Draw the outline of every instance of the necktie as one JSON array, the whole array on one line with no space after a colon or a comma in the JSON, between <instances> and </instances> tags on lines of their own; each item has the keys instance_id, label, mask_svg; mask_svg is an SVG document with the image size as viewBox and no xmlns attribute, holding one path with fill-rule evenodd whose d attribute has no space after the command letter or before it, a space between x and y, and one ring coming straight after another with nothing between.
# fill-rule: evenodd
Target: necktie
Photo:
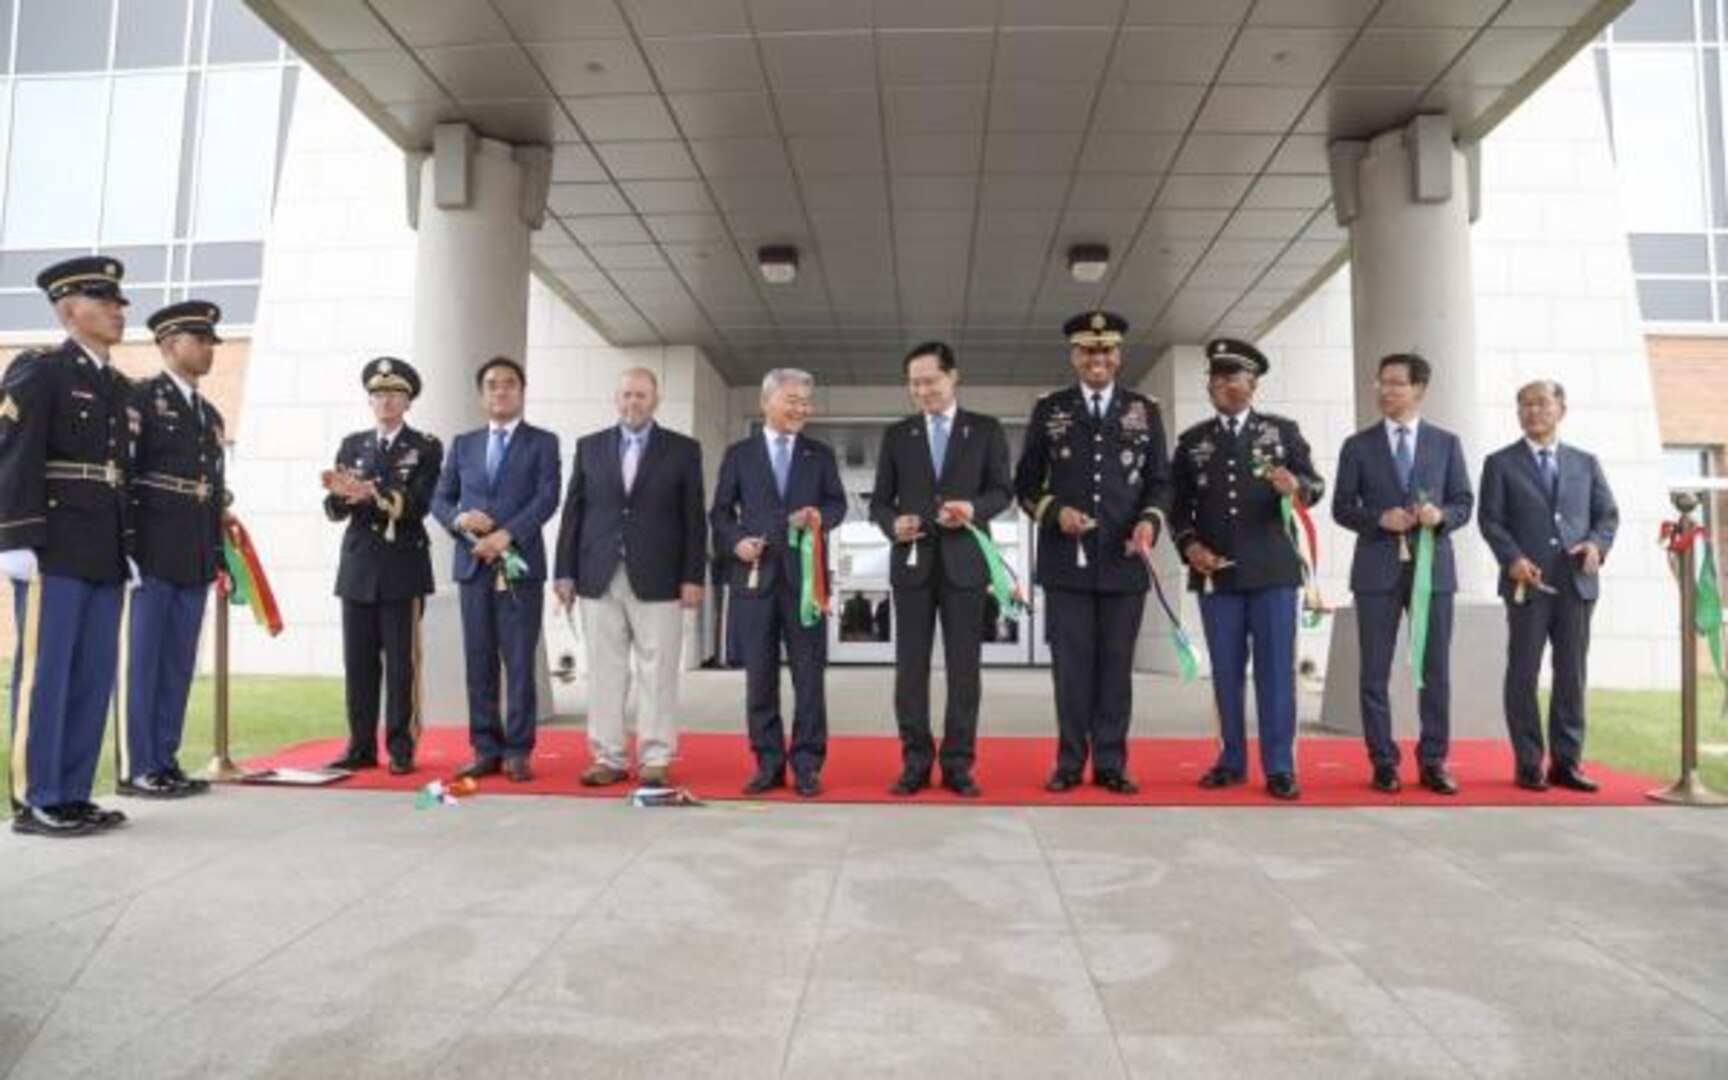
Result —
<instances>
[{"instance_id":1,"label":"necktie","mask_svg":"<svg viewBox=\"0 0 1728 1080\"><path fill-rule=\"evenodd\" d=\"M1103 418L1103 400L1102 393L1096 391L1091 394L1091 414L1094 421L1101 421Z\"/></svg>"},{"instance_id":2,"label":"necktie","mask_svg":"<svg viewBox=\"0 0 1728 1080\"><path fill-rule=\"evenodd\" d=\"M789 474L791 437L783 434L776 437L772 465L778 493L784 498Z\"/></svg>"},{"instance_id":3,"label":"necktie","mask_svg":"<svg viewBox=\"0 0 1728 1080\"><path fill-rule=\"evenodd\" d=\"M202 400L195 388L190 391L189 399L194 418L201 431L205 425L205 415Z\"/></svg>"},{"instance_id":4,"label":"necktie","mask_svg":"<svg viewBox=\"0 0 1728 1080\"><path fill-rule=\"evenodd\" d=\"M643 436L635 433L625 433L625 448L622 461L622 476L624 489L628 494L632 489L639 465Z\"/></svg>"},{"instance_id":5,"label":"necktie","mask_svg":"<svg viewBox=\"0 0 1728 1080\"><path fill-rule=\"evenodd\" d=\"M504 428L496 427L492 429L488 445L485 468L489 485L495 482L505 451L507 443L507 436Z\"/></svg>"},{"instance_id":6,"label":"necktie","mask_svg":"<svg viewBox=\"0 0 1728 1080\"><path fill-rule=\"evenodd\" d=\"M1406 426L1400 425L1395 430L1395 440L1394 457L1399 482L1405 493L1409 493L1413 470L1413 456L1410 444L1410 432Z\"/></svg>"},{"instance_id":7,"label":"necktie","mask_svg":"<svg viewBox=\"0 0 1728 1080\"><path fill-rule=\"evenodd\" d=\"M933 468L936 474L940 476L945 459L945 455L948 442L947 419L945 415L938 414L930 416L930 449Z\"/></svg>"},{"instance_id":8,"label":"necktie","mask_svg":"<svg viewBox=\"0 0 1728 1080\"><path fill-rule=\"evenodd\" d=\"M380 436L378 442L378 453L381 458L387 457L390 449L391 441L388 436Z\"/></svg>"},{"instance_id":9,"label":"necktie","mask_svg":"<svg viewBox=\"0 0 1728 1080\"><path fill-rule=\"evenodd\" d=\"M1541 448L1538 453L1539 468L1544 481L1546 493L1551 503L1557 498L1557 470L1552 450L1547 448Z\"/></svg>"},{"instance_id":10,"label":"necktie","mask_svg":"<svg viewBox=\"0 0 1728 1080\"><path fill-rule=\"evenodd\" d=\"M1237 435L1240 421L1237 417L1232 416L1227 419L1226 424L1228 434L1231 439L1235 439Z\"/></svg>"}]
</instances>

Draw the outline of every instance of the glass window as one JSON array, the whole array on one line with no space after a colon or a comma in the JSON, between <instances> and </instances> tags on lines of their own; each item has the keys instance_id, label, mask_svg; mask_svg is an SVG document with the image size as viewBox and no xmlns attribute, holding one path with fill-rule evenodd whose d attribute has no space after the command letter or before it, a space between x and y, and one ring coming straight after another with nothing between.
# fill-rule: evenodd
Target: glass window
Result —
<instances>
[{"instance_id":1,"label":"glass window","mask_svg":"<svg viewBox=\"0 0 1728 1080\"><path fill-rule=\"evenodd\" d=\"M102 248L103 253L120 260L125 268L125 288L129 295L140 283L166 282L167 278L168 260L168 246L162 245L128 246L104 244Z\"/></svg>"},{"instance_id":2,"label":"glass window","mask_svg":"<svg viewBox=\"0 0 1728 1080\"><path fill-rule=\"evenodd\" d=\"M13 25L14 0L0 0L0 72L9 72L11 63L11 45Z\"/></svg>"},{"instance_id":3,"label":"glass window","mask_svg":"<svg viewBox=\"0 0 1728 1080\"><path fill-rule=\"evenodd\" d=\"M15 331L42 330L57 327L58 323L51 308L40 292L32 293L0 293L0 330Z\"/></svg>"},{"instance_id":4,"label":"glass window","mask_svg":"<svg viewBox=\"0 0 1728 1080\"><path fill-rule=\"evenodd\" d=\"M195 236L201 240L257 240L265 235L272 205L279 118L280 68L213 71L208 74L204 99L204 121L198 156L198 184L193 224Z\"/></svg>"},{"instance_id":5,"label":"glass window","mask_svg":"<svg viewBox=\"0 0 1728 1080\"><path fill-rule=\"evenodd\" d=\"M263 261L263 243L232 242L228 243L200 244L192 251L189 278L196 281L209 280L254 280L261 277Z\"/></svg>"},{"instance_id":6,"label":"glass window","mask_svg":"<svg viewBox=\"0 0 1728 1080\"><path fill-rule=\"evenodd\" d=\"M1708 321L1712 319L1710 287L1706 281L1686 281L1639 279L1637 285L1640 308L1645 319L1653 321Z\"/></svg>"},{"instance_id":7,"label":"glass window","mask_svg":"<svg viewBox=\"0 0 1728 1080\"><path fill-rule=\"evenodd\" d=\"M108 82L107 77L84 79L20 80L14 84L15 108L7 175L4 241L7 248L93 247L96 242L101 199Z\"/></svg>"},{"instance_id":8,"label":"glass window","mask_svg":"<svg viewBox=\"0 0 1728 1080\"><path fill-rule=\"evenodd\" d=\"M250 325L256 320L259 286L225 286L200 288L194 285L188 290L188 294L217 304L222 309L222 322L226 325Z\"/></svg>"},{"instance_id":9,"label":"glass window","mask_svg":"<svg viewBox=\"0 0 1728 1080\"><path fill-rule=\"evenodd\" d=\"M14 249L0 250L0 288L35 288L35 278L40 271L50 265L80 255L89 253L87 248L71 249L30 250Z\"/></svg>"},{"instance_id":10,"label":"glass window","mask_svg":"<svg viewBox=\"0 0 1728 1080\"><path fill-rule=\"evenodd\" d=\"M19 0L17 71L25 73L105 70L108 63L112 0Z\"/></svg>"},{"instance_id":11,"label":"glass window","mask_svg":"<svg viewBox=\"0 0 1728 1080\"><path fill-rule=\"evenodd\" d=\"M1616 42L1689 42L1694 41L1693 0L1637 0L1613 23L1613 37Z\"/></svg>"},{"instance_id":12,"label":"glass window","mask_svg":"<svg viewBox=\"0 0 1728 1080\"><path fill-rule=\"evenodd\" d=\"M110 113L109 144L101 236L103 244L134 244L169 241L174 235L176 201L179 187L180 144L182 139L185 74L176 73L116 76Z\"/></svg>"},{"instance_id":13,"label":"glass window","mask_svg":"<svg viewBox=\"0 0 1728 1080\"><path fill-rule=\"evenodd\" d=\"M118 69L181 65L185 59L188 12L188 0L122 0L118 9L118 23L114 66Z\"/></svg>"},{"instance_id":14,"label":"glass window","mask_svg":"<svg viewBox=\"0 0 1728 1080\"><path fill-rule=\"evenodd\" d=\"M1706 237L1700 234L1662 234L1634 233L1628 237L1634 272L1641 274L1707 274L1709 270L1709 255Z\"/></svg>"},{"instance_id":15,"label":"glass window","mask_svg":"<svg viewBox=\"0 0 1728 1080\"><path fill-rule=\"evenodd\" d=\"M273 31L245 6L242 0L212 0L208 61L213 64L220 63L276 60L279 55L280 40Z\"/></svg>"},{"instance_id":16,"label":"glass window","mask_svg":"<svg viewBox=\"0 0 1728 1080\"><path fill-rule=\"evenodd\" d=\"M1614 148L1624 220L1629 232L1664 233L1704 231L1706 223L1703 181L1704 161L1694 49L1616 49L1611 52Z\"/></svg>"}]
</instances>

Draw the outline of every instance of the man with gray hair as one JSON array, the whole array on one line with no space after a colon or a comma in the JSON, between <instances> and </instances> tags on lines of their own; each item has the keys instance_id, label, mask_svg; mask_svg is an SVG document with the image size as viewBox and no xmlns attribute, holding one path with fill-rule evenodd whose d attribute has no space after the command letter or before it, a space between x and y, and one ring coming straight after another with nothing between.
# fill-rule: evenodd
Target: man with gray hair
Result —
<instances>
[{"instance_id":1,"label":"man with gray hair","mask_svg":"<svg viewBox=\"0 0 1728 1080\"><path fill-rule=\"evenodd\" d=\"M752 795L785 786L787 764L791 765L795 791L804 798L818 795L827 735L824 678L826 655L826 614L819 600L825 595L828 568L811 553L826 551L826 535L844 519L847 504L834 453L828 445L801 434L813 407L814 376L796 368L770 370L761 384L762 430L728 447L721 466L710 517L715 553L725 560L734 616L745 658L748 729L757 770L742 790ZM789 748L779 706L779 666L782 643L789 661L796 703Z\"/></svg>"},{"instance_id":2,"label":"man with gray hair","mask_svg":"<svg viewBox=\"0 0 1728 1080\"><path fill-rule=\"evenodd\" d=\"M697 441L657 425L653 418L660 399L655 373L637 366L620 373L615 399L620 422L578 440L555 555L555 593L566 610L580 597L590 676L587 733L592 762L578 779L585 786L599 787L623 782L629 775L624 716L632 669L639 681L637 757L640 782L646 786L666 786L677 745L675 714L683 626L682 609L700 606L705 570L701 452Z\"/></svg>"},{"instance_id":3,"label":"man with gray hair","mask_svg":"<svg viewBox=\"0 0 1728 1080\"><path fill-rule=\"evenodd\" d=\"M1518 418L1524 436L1486 458L1480 486L1479 528L1500 566L1499 593L1507 607L1508 649L1503 691L1505 716L1516 760L1514 782L1526 790L1541 791L1552 785L1580 792L1594 792L1598 786L1580 770L1585 728L1586 661L1591 617L1599 591L1599 572L1619 527L1616 504L1598 460L1591 454L1558 440L1558 428L1566 413L1565 388L1551 379L1528 382L1517 393ZM1544 770L1544 739L1537 692L1543 652L1551 644L1553 679Z\"/></svg>"}]
</instances>

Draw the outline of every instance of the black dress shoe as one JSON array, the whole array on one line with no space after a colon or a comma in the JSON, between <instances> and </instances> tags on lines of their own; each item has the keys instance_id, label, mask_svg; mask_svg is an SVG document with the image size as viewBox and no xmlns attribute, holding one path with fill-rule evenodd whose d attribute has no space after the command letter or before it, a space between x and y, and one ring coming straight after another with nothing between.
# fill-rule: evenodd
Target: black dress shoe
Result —
<instances>
[{"instance_id":1,"label":"black dress shoe","mask_svg":"<svg viewBox=\"0 0 1728 1080\"><path fill-rule=\"evenodd\" d=\"M367 757L352 753L348 753L328 764L327 768L354 771L359 771L377 768L378 764L376 757Z\"/></svg>"},{"instance_id":2,"label":"black dress shoe","mask_svg":"<svg viewBox=\"0 0 1728 1080\"><path fill-rule=\"evenodd\" d=\"M795 775L793 785L793 790L800 798L813 798L821 793L822 789L819 777L815 772L802 772Z\"/></svg>"},{"instance_id":3,"label":"black dress shoe","mask_svg":"<svg viewBox=\"0 0 1728 1080\"><path fill-rule=\"evenodd\" d=\"M122 796L149 799L164 800L181 798L188 793L161 773L150 773L135 777L119 779L116 783L116 794Z\"/></svg>"},{"instance_id":4,"label":"black dress shoe","mask_svg":"<svg viewBox=\"0 0 1728 1080\"><path fill-rule=\"evenodd\" d=\"M503 767L503 772L507 780L513 783L528 783L534 778L527 756L512 756L505 759Z\"/></svg>"},{"instance_id":5,"label":"black dress shoe","mask_svg":"<svg viewBox=\"0 0 1728 1080\"><path fill-rule=\"evenodd\" d=\"M457 779L470 779L477 780L482 778L499 774L502 770L502 765L500 759L495 757L478 757L466 764L455 774Z\"/></svg>"},{"instance_id":6,"label":"black dress shoe","mask_svg":"<svg viewBox=\"0 0 1728 1080\"><path fill-rule=\"evenodd\" d=\"M901 774L889 789L889 793L897 797L909 797L929 787L930 779L928 772L908 769Z\"/></svg>"},{"instance_id":7,"label":"black dress shoe","mask_svg":"<svg viewBox=\"0 0 1728 1080\"><path fill-rule=\"evenodd\" d=\"M12 819L12 829L15 833L60 838L68 838L90 835L98 831L98 827L88 821L53 810L30 806L20 806Z\"/></svg>"},{"instance_id":8,"label":"black dress shoe","mask_svg":"<svg viewBox=\"0 0 1728 1080\"><path fill-rule=\"evenodd\" d=\"M759 767L753 776L743 785L742 792L747 795L759 795L773 789L784 787L786 782L783 768L771 768Z\"/></svg>"},{"instance_id":9,"label":"black dress shoe","mask_svg":"<svg viewBox=\"0 0 1728 1080\"><path fill-rule=\"evenodd\" d=\"M1068 773L1059 769L1052 773L1045 785L1045 790L1050 793L1065 793L1079 786L1081 782L1080 775Z\"/></svg>"},{"instance_id":10,"label":"black dress shoe","mask_svg":"<svg viewBox=\"0 0 1728 1080\"><path fill-rule=\"evenodd\" d=\"M388 771L391 775L398 776L408 775L414 772L415 767L412 759L400 758L393 757L390 761Z\"/></svg>"},{"instance_id":11,"label":"black dress shoe","mask_svg":"<svg viewBox=\"0 0 1728 1080\"><path fill-rule=\"evenodd\" d=\"M190 777L181 770L180 766L176 762L163 771L165 776L183 789L189 795L205 794L211 786L209 780L197 777Z\"/></svg>"},{"instance_id":12,"label":"black dress shoe","mask_svg":"<svg viewBox=\"0 0 1728 1080\"><path fill-rule=\"evenodd\" d=\"M1301 795L1300 788L1294 775L1289 773L1279 773L1268 776L1266 783L1266 790L1275 799L1286 801L1293 801L1299 799Z\"/></svg>"},{"instance_id":13,"label":"black dress shoe","mask_svg":"<svg viewBox=\"0 0 1728 1080\"><path fill-rule=\"evenodd\" d=\"M1428 766L1422 766L1419 773L1419 779L1422 786L1433 793L1448 796L1456 795L1459 790L1458 784L1442 763Z\"/></svg>"},{"instance_id":14,"label":"black dress shoe","mask_svg":"<svg viewBox=\"0 0 1728 1080\"><path fill-rule=\"evenodd\" d=\"M972 778L969 772L944 773L941 786L945 789L964 798L976 798L982 795L982 790Z\"/></svg>"},{"instance_id":15,"label":"black dress shoe","mask_svg":"<svg viewBox=\"0 0 1728 1080\"><path fill-rule=\"evenodd\" d=\"M86 821L99 831L118 827L125 824L128 819L123 811L105 809L90 801L81 801L52 808L56 813Z\"/></svg>"},{"instance_id":16,"label":"black dress shoe","mask_svg":"<svg viewBox=\"0 0 1728 1080\"><path fill-rule=\"evenodd\" d=\"M1215 766L1203 775L1198 782L1200 787L1204 789L1213 789L1242 784L1246 781L1246 773L1230 770L1219 766Z\"/></svg>"},{"instance_id":17,"label":"black dress shoe","mask_svg":"<svg viewBox=\"0 0 1728 1080\"><path fill-rule=\"evenodd\" d=\"M1543 792L1549 790L1549 784L1544 777L1540 767L1517 767L1515 774L1515 783L1518 788L1533 792Z\"/></svg>"},{"instance_id":18,"label":"black dress shoe","mask_svg":"<svg viewBox=\"0 0 1728 1080\"><path fill-rule=\"evenodd\" d=\"M1396 794L1401 791L1402 785L1395 765L1375 765L1373 771L1372 786L1375 790L1387 794Z\"/></svg>"},{"instance_id":19,"label":"black dress shoe","mask_svg":"<svg viewBox=\"0 0 1728 1080\"><path fill-rule=\"evenodd\" d=\"M1554 786L1582 793L1596 793L1599 789L1599 784L1582 773L1577 766L1554 766L1548 773L1548 782Z\"/></svg>"},{"instance_id":20,"label":"black dress shoe","mask_svg":"<svg viewBox=\"0 0 1728 1080\"><path fill-rule=\"evenodd\" d=\"M1139 792L1138 785L1123 772L1109 770L1107 771L1095 771L1093 781L1096 786L1102 787L1114 794L1121 795L1133 795Z\"/></svg>"}]
</instances>

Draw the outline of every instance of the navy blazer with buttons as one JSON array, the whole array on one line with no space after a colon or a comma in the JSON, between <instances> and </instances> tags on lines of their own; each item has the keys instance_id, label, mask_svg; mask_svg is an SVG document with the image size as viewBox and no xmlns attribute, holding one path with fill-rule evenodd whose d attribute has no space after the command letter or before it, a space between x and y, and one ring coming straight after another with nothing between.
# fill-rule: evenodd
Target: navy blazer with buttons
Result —
<instances>
[{"instance_id":1,"label":"navy blazer with buttons","mask_svg":"<svg viewBox=\"0 0 1728 1080\"><path fill-rule=\"evenodd\" d=\"M723 459L709 516L715 552L726 563L728 579L736 595L756 595L770 591L781 580L801 586L799 562L788 541L788 517L794 510L813 506L820 512L825 533L832 531L846 516L847 502L833 450L826 444L799 434L794 439L785 497L778 492L764 436L759 432L730 446ZM761 560L756 589L749 589L749 565L738 560L734 551L739 539L758 536L767 540L768 554Z\"/></svg>"},{"instance_id":2,"label":"navy blazer with buttons","mask_svg":"<svg viewBox=\"0 0 1728 1080\"><path fill-rule=\"evenodd\" d=\"M1558 589L1572 589L1580 600L1595 600L1599 594L1599 575L1580 573L1569 549L1583 542L1593 542L1605 559L1612 545L1619 523L1617 506L1596 456L1564 444L1557 445L1558 491L1551 501L1532 449L1522 438L1487 457L1483 468L1479 528L1503 571L1520 557L1527 557L1541 569L1544 582ZM1510 599L1516 587L1503 572L1499 581L1499 595Z\"/></svg>"},{"instance_id":3,"label":"navy blazer with buttons","mask_svg":"<svg viewBox=\"0 0 1728 1080\"><path fill-rule=\"evenodd\" d=\"M1333 520L1357 534L1349 587L1360 594L1397 591L1405 564L1400 558L1398 534L1381 529L1380 518L1385 510L1412 505L1419 492L1443 512L1444 520L1437 530L1433 570L1433 592L1456 592L1457 578L1450 534L1470 522L1474 500L1461 443L1457 436L1424 420L1417 427L1410 492L1401 486L1383 420L1348 437L1341 449L1332 505ZM1415 534L1408 540L1414 555Z\"/></svg>"},{"instance_id":4,"label":"navy blazer with buttons","mask_svg":"<svg viewBox=\"0 0 1728 1080\"><path fill-rule=\"evenodd\" d=\"M622 429L615 424L579 439L566 495L555 557L555 579L575 581L578 595L592 599L603 597L622 561L634 596L643 601L679 600L681 585L701 585L705 578L703 507L704 502L700 445L689 437L656 424L652 426L630 491L624 491L622 471Z\"/></svg>"},{"instance_id":5,"label":"navy blazer with buttons","mask_svg":"<svg viewBox=\"0 0 1728 1080\"><path fill-rule=\"evenodd\" d=\"M547 565L542 529L558 507L561 471L560 449L556 434L520 421L508 441L494 481L487 480L486 461L491 434L490 425L456 436L448 453L431 504L432 515L453 534L455 518L472 509L485 512L499 528L506 530L528 567L527 581L538 582L546 579ZM482 568L460 541L453 552L453 577L458 582L471 581Z\"/></svg>"}]
</instances>

